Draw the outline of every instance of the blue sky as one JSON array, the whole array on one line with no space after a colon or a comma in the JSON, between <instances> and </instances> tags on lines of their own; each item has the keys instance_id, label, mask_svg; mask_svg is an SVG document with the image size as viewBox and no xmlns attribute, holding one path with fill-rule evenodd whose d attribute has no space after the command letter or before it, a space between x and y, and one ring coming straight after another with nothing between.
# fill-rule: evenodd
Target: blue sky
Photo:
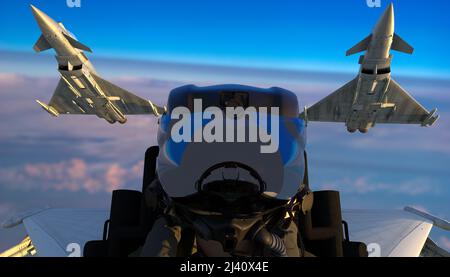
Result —
<instances>
[{"instance_id":1,"label":"blue sky","mask_svg":"<svg viewBox=\"0 0 450 277\"><path fill-rule=\"evenodd\" d=\"M57 20L61 22L95 52L89 55L101 76L159 104L165 104L169 90L188 83L203 85L219 83L239 83L264 87L279 86L292 90L298 95L301 105L311 105L354 77L358 71L357 56L345 57L346 50L368 35L388 2L382 0L382 9L368 9L365 0L337 1L127 1L82 0L82 8L68 9L65 0L30 1ZM9 118L0 122L0 221L17 212L48 206L67 208L105 208L109 206L110 191L117 187L139 188L142 156L146 148L156 142L155 120L148 117L131 117L126 126L110 125L93 117L89 122L82 116L51 118L35 104L34 99L49 100L57 82L56 63L51 52L33 54L32 47L40 33L29 8L29 1L16 0L3 2L0 11L0 118ZM450 157L450 76L448 47L450 22L448 1L403 1L394 1L396 13L396 32L417 49L413 55L394 53L393 74L400 84L429 109L437 107L442 117L435 127L425 129L414 126L378 126L365 135L347 133L343 124L311 124L308 128L308 145L313 189L341 189L344 208L376 208L397 209L407 205L415 205L450 220L450 189L448 185ZM23 229L0 230L0 251L23 239ZM450 236L437 230L433 234L433 239L450 250Z\"/></svg>"},{"instance_id":2,"label":"blue sky","mask_svg":"<svg viewBox=\"0 0 450 277\"><path fill-rule=\"evenodd\" d=\"M4 2L0 11L0 48L11 48L29 51L37 38L38 30L28 6L30 2L43 10L56 20L62 20L67 28L75 33L82 42L93 47L97 55L191 62L200 63L253 65L263 67L341 70L353 71L357 69L357 57L345 57L346 50L368 35L382 11L390 2L381 0L382 8L368 8L365 0L339 1L335 0L309 1L284 0L278 1L240 1L236 0L218 1L189 1L177 0L155 1L131 1L81 0L81 8L67 8L65 0L27 1L17 0ZM449 1L432 1L403 0L394 2L396 13L396 32L417 49L413 56L395 53L395 67L399 73L421 74L450 76L449 64L450 58L447 48L450 42L448 34L450 19L447 15L450 5Z\"/></svg>"}]
</instances>

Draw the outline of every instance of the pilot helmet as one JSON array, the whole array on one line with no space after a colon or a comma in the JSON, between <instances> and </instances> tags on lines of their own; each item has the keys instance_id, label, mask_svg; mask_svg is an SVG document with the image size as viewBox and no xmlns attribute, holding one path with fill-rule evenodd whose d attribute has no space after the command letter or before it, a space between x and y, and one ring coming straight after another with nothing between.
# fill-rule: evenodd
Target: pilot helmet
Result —
<instances>
[{"instance_id":1,"label":"pilot helmet","mask_svg":"<svg viewBox=\"0 0 450 277\"><path fill-rule=\"evenodd\" d=\"M189 85L172 90L168 98L167 112L159 119L158 140L160 151L157 161L157 175L164 190L172 199L180 199L208 192L218 199L231 202L247 196L256 195L269 199L287 201L296 195L303 182L305 173L305 160L304 152L306 141L305 123L299 116L298 100L295 93L277 87L266 89L237 85L224 85L204 87Z\"/></svg>"}]
</instances>

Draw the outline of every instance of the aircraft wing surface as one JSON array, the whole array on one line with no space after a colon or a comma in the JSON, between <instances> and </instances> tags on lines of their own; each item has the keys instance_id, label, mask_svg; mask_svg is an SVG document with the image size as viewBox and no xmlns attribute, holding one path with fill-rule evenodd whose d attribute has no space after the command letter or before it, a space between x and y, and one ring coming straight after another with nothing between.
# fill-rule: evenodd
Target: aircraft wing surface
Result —
<instances>
[{"instance_id":1,"label":"aircraft wing surface","mask_svg":"<svg viewBox=\"0 0 450 277\"><path fill-rule=\"evenodd\" d=\"M23 224L31 240L37 251L37 256L44 257L67 257L70 255L78 256L82 255L84 245L87 241L94 240L101 240L103 233L103 227L104 223L109 217L109 211L105 210L61 209L48 209L24 219Z\"/></svg>"},{"instance_id":2,"label":"aircraft wing surface","mask_svg":"<svg viewBox=\"0 0 450 277\"><path fill-rule=\"evenodd\" d=\"M109 82L94 74L91 74L99 85L108 95L124 114L136 115L139 114L153 114L157 116L163 114L165 109L154 104L149 100L144 99Z\"/></svg>"},{"instance_id":3,"label":"aircraft wing surface","mask_svg":"<svg viewBox=\"0 0 450 277\"><path fill-rule=\"evenodd\" d=\"M84 107L79 106L75 101L80 94L76 91L61 78L58 84L50 101L48 106L56 110L58 114L95 114L95 109L88 109Z\"/></svg>"},{"instance_id":4,"label":"aircraft wing surface","mask_svg":"<svg viewBox=\"0 0 450 277\"><path fill-rule=\"evenodd\" d=\"M358 81L356 78L352 80L334 92L307 109L306 116L303 112L300 117L305 118L309 121L330 122L346 122L350 112L352 104Z\"/></svg>"},{"instance_id":5,"label":"aircraft wing surface","mask_svg":"<svg viewBox=\"0 0 450 277\"><path fill-rule=\"evenodd\" d=\"M109 99L120 109L123 114L129 114L133 115L140 114L153 114L158 116L164 113L165 109L152 103L150 100L146 100L111 83L91 73L102 90L107 94ZM49 112L55 115L62 114L97 114L95 105L86 105L84 101L79 100L84 96L81 94L63 79L60 80L48 105L42 104L38 102L41 106Z\"/></svg>"},{"instance_id":6,"label":"aircraft wing surface","mask_svg":"<svg viewBox=\"0 0 450 277\"><path fill-rule=\"evenodd\" d=\"M389 86L386 92L386 103L380 103L380 105L386 105L392 108L379 110L375 119L375 123L417 124L424 126L431 126L437 121L439 117L436 109L430 112L427 110L393 79L390 79ZM356 78L326 97L305 110L307 114L303 113L299 116L309 121L330 122L346 122L353 112L352 107L355 95L358 88L358 79Z\"/></svg>"},{"instance_id":7,"label":"aircraft wing surface","mask_svg":"<svg viewBox=\"0 0 450 277\"><path fill-rule=\"evenodd\" d=\"M350 240L364 242L368 247L369 256L376 257L418 257L421 252L431 230L433 226L433 222L424 218L402 210L343 210L343 219L348 223Z\"/></svg>"},{"instance_id":8,"label":"aircraft wing surface","mask_svg":"<svg viewBox=\"0 0 450 277\"><path fill-rule=\"evenodd\" d=\"M360 241L366 243L371 257L418 257L423 249L433 225L442 228L443 222L439 225L431 218L427 218L411 212L402 210L343 210L343 219L348 223L350 241ZM78 254L82 254L84 245L89 240L102 240L104 222L109 218L109 210L59 209L47 209L40 212L32 214L21 221L23 224L37 251L37 256L52 257L66 257L72 254L76 256L77 246L81 249Z\"/></svg>"},{"instance_id":9,"label":"aircraft wing surface","mask_svg":"<svg viewBox=\"0 0 450 277\"><path fill-rule=\"evenodd\" d=\"M395 104L395 111L386 114L377 118L377 123L389 123L412 124L420 124L424 126L428 126L433 125L439 116L436 114L436 110L430 112L428 111L404 89L398 84L395 80L391 79L387 93L388 102Z\"/></svg>"}]
</instances>

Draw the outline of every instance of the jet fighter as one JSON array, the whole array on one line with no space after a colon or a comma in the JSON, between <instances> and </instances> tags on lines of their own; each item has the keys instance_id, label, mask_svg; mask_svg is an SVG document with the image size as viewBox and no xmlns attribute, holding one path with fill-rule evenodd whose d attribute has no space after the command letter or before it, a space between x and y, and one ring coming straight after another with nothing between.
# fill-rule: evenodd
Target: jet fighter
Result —
<instances>
[{"instance_id":1,"label":"jet fighter","mask_svg":"<svg viewBox=\"0 0 450 277\"><path fill-rule=\"evenodd\" d=\"M391 66L392 56L389 50L394 50L409 54L413 54L413 48L394 32L394 10L391 3L378 22L370 35L347 51L347 56L366 51L365 55L360 56L359 64L361 64L360 71L357 77L327 97L305 110L302 117L309 121L330 122L345 122L348 131L352 133L358 130L364 134L377 123L421 124L421 126L432 126L438 118L437 108L430 112L419 103L395 81L391 77Z\"/></svg>"},{"instance_id":2,"label":"jet fighter","mask_svg":"<svg viewBox=\"0 0 450 277\"><path fill-rule=\"evenodd\" d=\"M390 5L369 37L348 51L348 55L368 50L360 60L361 68L358 78L307 110L299 117L298 100L294 93L280 88L263 89L239 85L223 85L204 87L189 85L174 89L169 96L166 110L118 88L97 77L82 50L91 50L77 41L62 25L58 25L33 6L33 12L44 34L34 48L39 51L55 47L62 77L61 85L49 105L41 105L54 116L63 111L88 111L108 120L124 123L123 111L144 112L163 115L158 120L158 146L150 147L145 155L142 191L118 190L113 192L110 211L84 211L53 209L25 213L5 222L3 226L9 228L23 223L32 241L32 248L26 239L27 254L33 248L42 256L64 256L78 245L78 256L83 245L83 256L277 256L281 257L326 256L416 256L425 252L449 254L440 250L427 238L433 225L446 230L450 230L450 223L410 207L402 211L341 211L339 193L335 191L310 191L306 150L306 119L312 121L346 122L348 130L365 132L376 123L418 123L424 126L432 125L438 118L434 111L430 113L390 78L391 49L412 53L413 49L394 33L393 5ZM279 142L276 152L262 153L260 146L265 146L267 140L253 141L250 131L254 126L254 135L259 128L259 135L273 133ZM222 135L235 135L235 129L220 130L219 126L235 126L242 126L236 133L237 143L225 143ZM183 133L189 134L187 140L174 139L173 130L182 122ZM208 127L214 126L215 140L203 139ZM198 100L205 104L206 109L195 107ZM19 246L7 252L15 254ZM236 113L227 115L229 108ZM262 114L266 120L260 120Z\"/></svg>"},{"instance_id":3,"label":"jet fighter","mask_svg":"<svg viewBox=\"0 0 450 277\"><path fill-rule=\"evenodd\" d=\"M157 116L164 112L164 108L154 105L151 101L143 99L105 80L98 76L94 68L86 56L83 51L92 52L90 48L80 42L66 29L62 23L57 23L47 15L35 7L31 5L33 14L42 32L42 34L34 46L35 52L41 52L53 48L57 53L56 57L59 66L58 68L61 78L52 98L48 105L38 100L36 100L39 105L50 114L56 117L62 114L94 114L112 124L118 122L123 124L127 121L126 114L152 114Z\"/></svg>"}]
</instances>

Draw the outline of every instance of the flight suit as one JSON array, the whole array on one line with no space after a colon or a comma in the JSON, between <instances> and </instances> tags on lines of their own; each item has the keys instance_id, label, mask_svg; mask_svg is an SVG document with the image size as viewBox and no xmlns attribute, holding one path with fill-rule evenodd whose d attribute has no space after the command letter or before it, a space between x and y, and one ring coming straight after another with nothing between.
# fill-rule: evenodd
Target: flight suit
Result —
<instances>
[{"instance_id":1,"label":"flight suit","mask_svg":"<svg viewBox=\"0 0 450 277\"><path fill-rule=\"evenodd\" d=\"M164 217L161 217L156 220L152 229L147 236L144 246L142 248L140 255L142 257L176 257L177 255L178 248L181 238L182 227L178 225L168 222L171 221ZM295 223L291 222L287 228L277 230L277 232L284 241L286 248L288 257L301 257L301 252L297 244L297 238L298 230ZM216 253L220 256L227 256L227 254L220 250L215 250L211 251L202 251L208 253ZM207 245L211 247L218 247L221 243L212 244L214 243L207 244L202 242L199 248L204 247ZM198 248L195 244L194 248Z\"/></svg>"}]
</instances>

